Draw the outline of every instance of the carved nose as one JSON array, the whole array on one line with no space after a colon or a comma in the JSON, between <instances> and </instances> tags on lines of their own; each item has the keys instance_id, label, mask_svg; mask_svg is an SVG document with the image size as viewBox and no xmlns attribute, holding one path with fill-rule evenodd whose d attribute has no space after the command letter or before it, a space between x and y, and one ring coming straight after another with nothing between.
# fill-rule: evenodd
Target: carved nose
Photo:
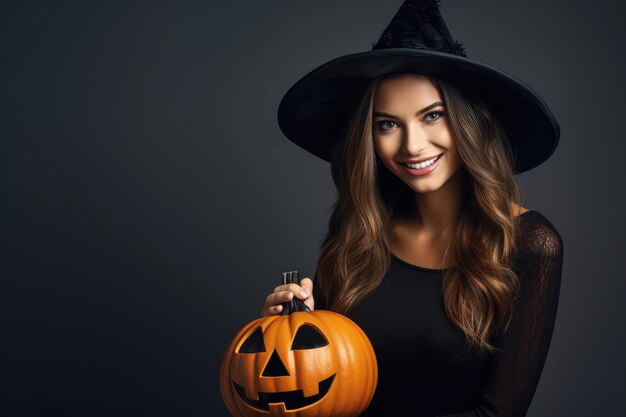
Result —
<instances>
[{"instance_id":1,"label":"carved nose","mask_svg":"<svg viewBox=\"0 0 626 417\"><path fill-rule=\"evenodd\" d=\"M277 352L275 348L262 374L263 377L268 377L287 376L291 375L289 373Z\"/></svg>"}]
</instances>

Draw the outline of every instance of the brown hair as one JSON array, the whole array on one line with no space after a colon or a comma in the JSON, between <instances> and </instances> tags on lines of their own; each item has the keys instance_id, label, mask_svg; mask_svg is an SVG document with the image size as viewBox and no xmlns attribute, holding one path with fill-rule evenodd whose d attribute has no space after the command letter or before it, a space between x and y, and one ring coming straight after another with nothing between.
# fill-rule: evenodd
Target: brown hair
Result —
<instances>
[{"instance_id":1,"label":"brown hair","mask_svg":"<svg viewBox=\"0 0 626 417\"><path fill-rule=\"evenodd\" d=\"M511 267L516 247L516 225L512 203L519 203L520 197L513 170L515 152L499 122L480 98L461 89L459 85L439 77L428 77L439 91L446 105L449 123L468 179L459 213L453 225L453 238L447 246L446 253L456 264L444 271L443 294L446 313L453 323L462 329L471 345L490 351L496 348L488 341L493 330L502 326L506 328L512 317L512 304L519 287L519 279ZM414 191L387 169L375 153L372 132L373 97L381 77L372 81L364 90L361 100L355 108L344 136L334 147L330 170L338 193L329 222L329 229L322 242L316 275L316 295L332 310L344 314L380 284L390 264L391 231L395 223L415 211Z\"/></svg>"}]
</instances>

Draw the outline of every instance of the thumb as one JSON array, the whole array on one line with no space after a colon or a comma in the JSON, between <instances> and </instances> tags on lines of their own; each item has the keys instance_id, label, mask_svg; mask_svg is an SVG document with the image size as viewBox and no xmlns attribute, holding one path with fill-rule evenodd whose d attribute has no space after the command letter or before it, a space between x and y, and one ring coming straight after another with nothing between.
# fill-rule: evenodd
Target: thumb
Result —
<instances>
[{"instance_id":1,"label":"thumb","mask_svg":"<svg viewBox=\"0 0 626 417\"><path fill-rule=\"evenodd\" d=\"M313 291L313 282L310 278L306 277L302 279L301 279L299 284L306 292L307 290L308 295L311 296Z\"/></svg>"}]
</instances>

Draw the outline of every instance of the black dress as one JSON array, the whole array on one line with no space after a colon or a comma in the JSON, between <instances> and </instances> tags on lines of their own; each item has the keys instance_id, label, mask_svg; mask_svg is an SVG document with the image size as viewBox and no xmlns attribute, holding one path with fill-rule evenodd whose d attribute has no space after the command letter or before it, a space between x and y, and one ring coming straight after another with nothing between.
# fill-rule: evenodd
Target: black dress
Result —
<instances>
[{"instance_id":1,"label":"black dress","mask_svg":"<svg viewBox=\"0 0 626 417\"><path fill-rule=\"evenodd\" d=\"M354 321L365 331L371 341L377 356L379 371L377 390L369 407L361 416L499 416L525 416L537 386L547 354L554 327L559 296L563 255L563 246L561 236L549 221L539 212L531 210L520 215L519 251L514 268L520 279L520 293L514 305L514 318L507 330L494 333L490 341L499 350L490 355L470 349L463 332L450 321L446 315L441 291L443 270L429 269L410 264L392 255L391 264L380 286L346 315ZM326 309L325 301L316 299L316 309Z\"/></svg>"}]
</instances>

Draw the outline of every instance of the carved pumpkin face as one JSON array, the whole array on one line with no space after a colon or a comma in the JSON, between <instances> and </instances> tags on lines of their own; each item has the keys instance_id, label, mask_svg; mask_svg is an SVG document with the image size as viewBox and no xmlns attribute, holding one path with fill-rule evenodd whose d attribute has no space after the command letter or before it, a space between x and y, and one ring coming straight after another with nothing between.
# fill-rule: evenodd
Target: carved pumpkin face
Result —
<instances>
[{"instance_id":1,"label":"carved pumpkin face","mask_svg":"<svg viewBox=\"0 0 626 417\"><path fill-rule=\"evenodd\" d=\"M225 403L234 416L284 416L289 415L301 417L346 416L357 415L364 411L373 396L377 384L378 370L374 351L365 333L353 322L345 316L327 310L316 310L312 312L296 312L283 316L269 316L255 320L244 327L233 340L222 359L220 375L220 387Z\"/></svg>"}]
</instances>

